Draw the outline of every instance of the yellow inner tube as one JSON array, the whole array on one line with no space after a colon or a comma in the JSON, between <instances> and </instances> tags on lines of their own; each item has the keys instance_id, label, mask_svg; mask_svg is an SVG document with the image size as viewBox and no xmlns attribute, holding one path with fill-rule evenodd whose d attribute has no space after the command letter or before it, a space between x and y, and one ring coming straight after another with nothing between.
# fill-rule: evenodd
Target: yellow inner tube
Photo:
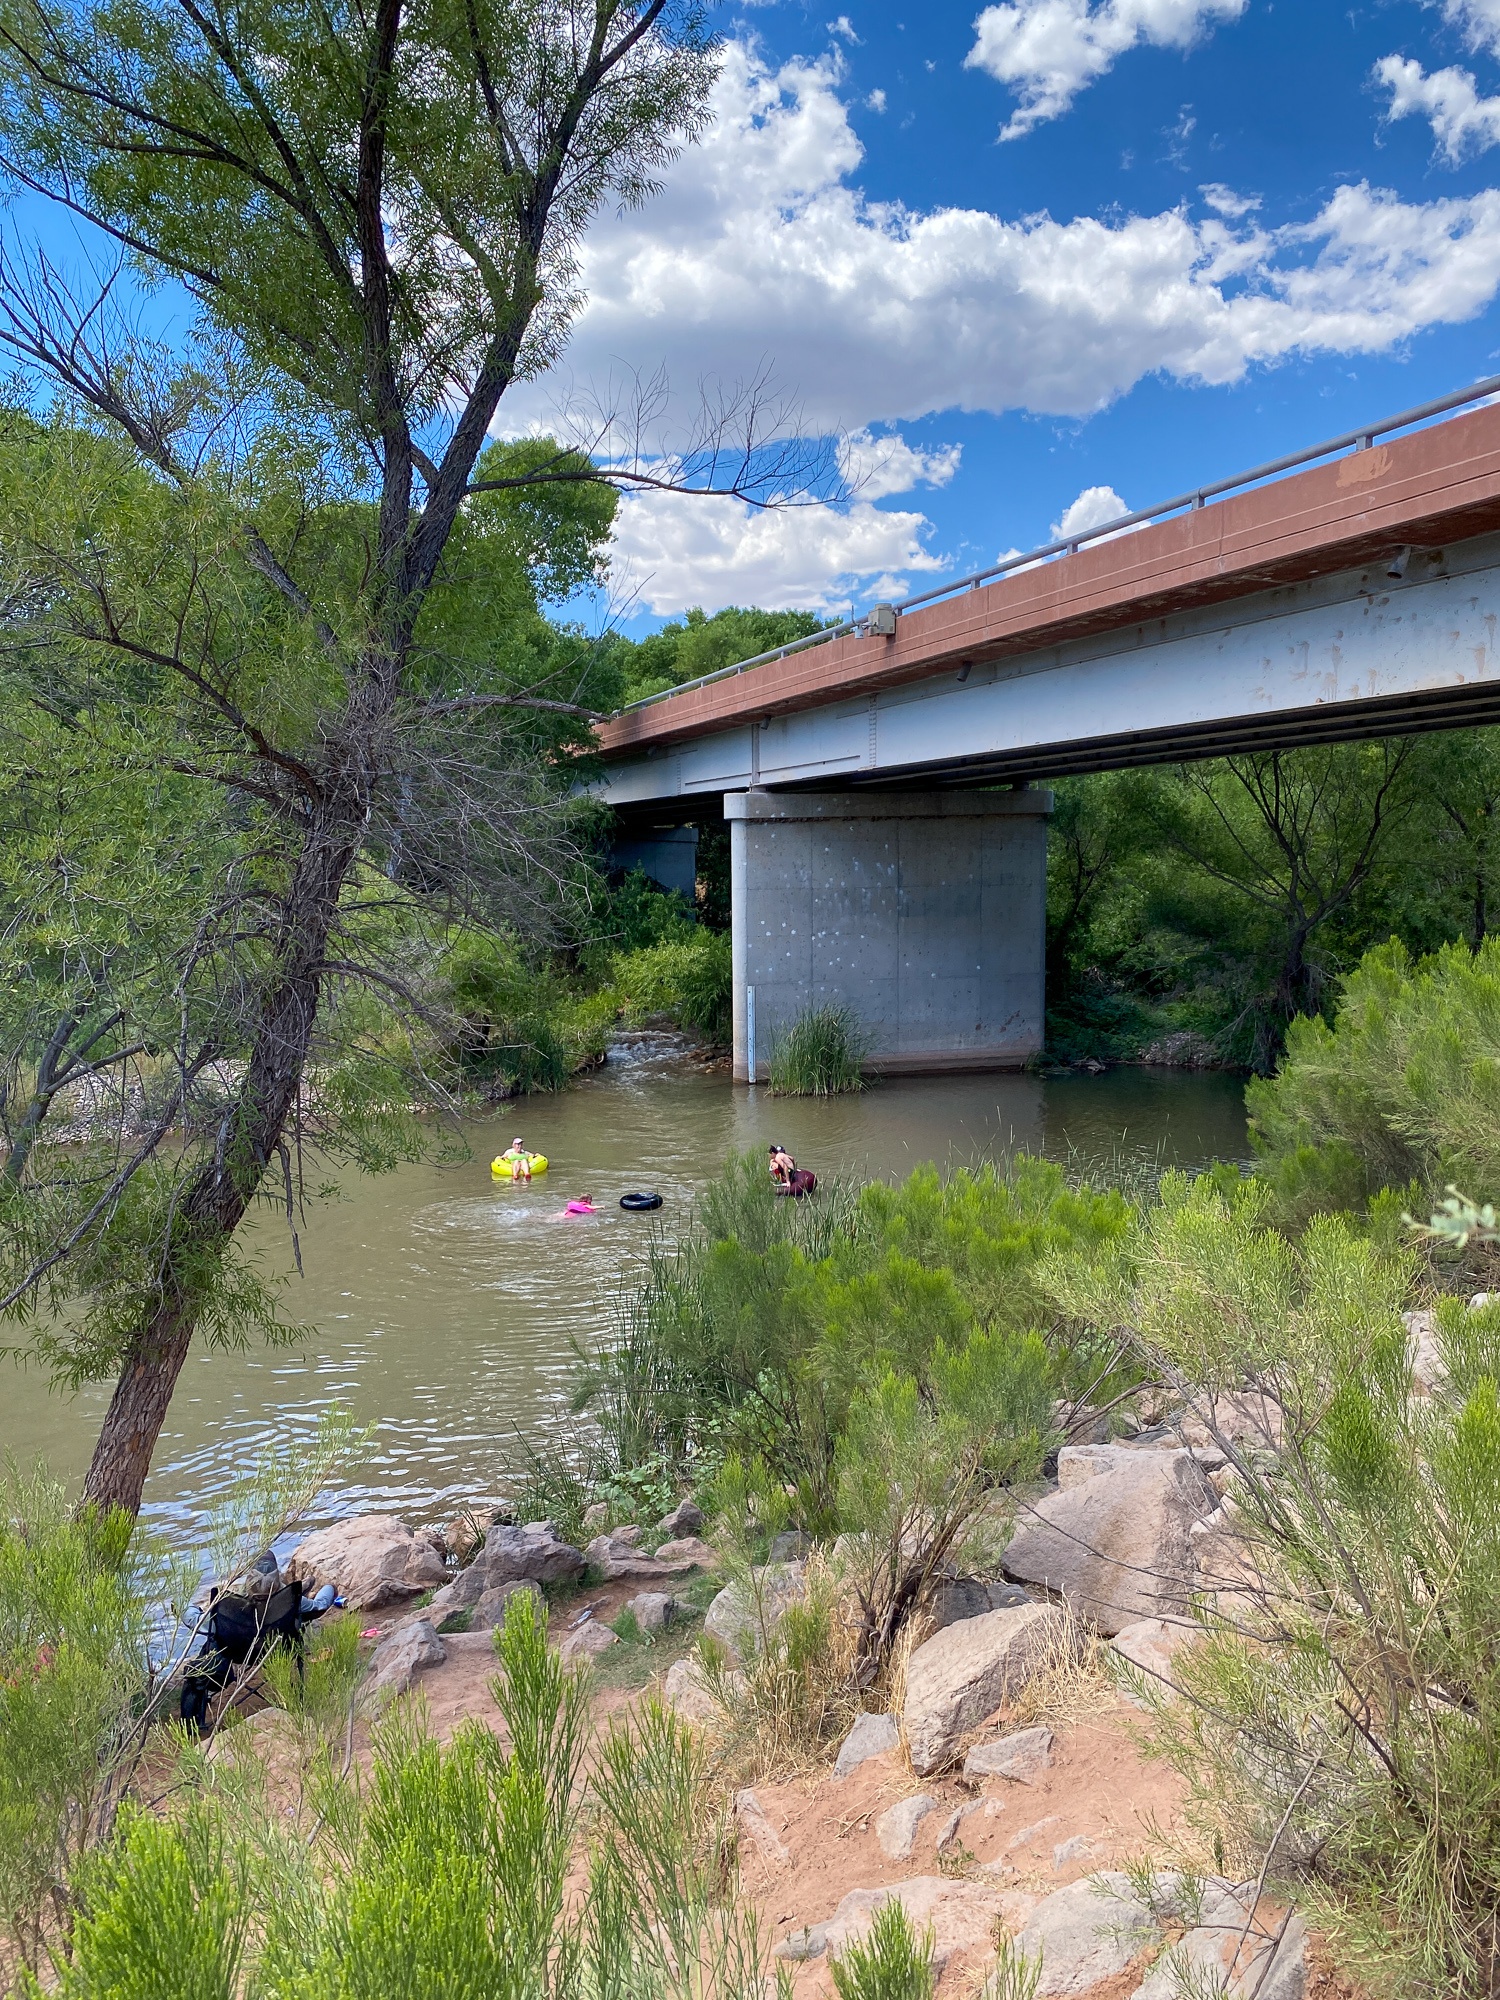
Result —
<instances>
[{"instance_id":1,"label":"yellow inner tube","mask_svg":"<svg viewBox=\"0 0 1500 2000\"><path fill-rule=\"evenodd\" d=\"M513 1178L513 1162L509 1157L500 1156L491 1161L492 1173L497 1178ZM537 1154L526 1156L529 1160L530 1170L533 1175L542 1174L547 1171L549 1162L545 1156Z\"/></svg>"}]
</instances>

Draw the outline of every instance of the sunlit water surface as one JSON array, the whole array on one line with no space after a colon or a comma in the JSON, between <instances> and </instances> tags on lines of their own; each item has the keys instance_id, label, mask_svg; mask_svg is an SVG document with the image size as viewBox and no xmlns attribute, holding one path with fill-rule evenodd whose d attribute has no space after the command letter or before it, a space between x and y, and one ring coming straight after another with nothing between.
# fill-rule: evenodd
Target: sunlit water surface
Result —
<instances>
[{"instance_id":1,"label":"sunlit water surface","mask_svg":"<svg viewBox=\"0 0 1500 2000\"><path fill-rule=\"evenodd\" d=\"M194 1540L223 1481L264 1443L307 1429L334 1398L376 1429L372 1447L327 1505L333 1514L373 1506L431 1519L458 1501L493 1494L518 1461L518 1436L577 1424L566 1409L575 1346L609 1338L612 1301L639 1267L653 1225L672 1233L687 1224L694 1196L731 1150L780 1141L821 1175L898 1178L922 1161L961 1165L1031 1149L1099 1176L1160 1166L1194 1167L1246 1154L1242 1085L1235 1077L1137 1069L1057 1079L994 1075L884 1081L859 1096L823 1101L772 1099L683 1059L669 1039L645 1036L617 1048L606 1068L558 1096L534 1098L466 1129L473 1157L461 1164L412 1166L382 1177L350 1180L341 1200L317 1208L302 1233L303 1277L288 1277L286 1309L307 1331L293 1348L191 1356L180 1380L147 1490L146 1512L177 1535ZM40 1456L63 1479L81 1478L109 1393L101 1384L70 1398L51 1393L35 1373L0 1363L0 1449L28 1462ZM493 1181L487 1163L517 1133L550 1158L551 1172L524 1189ZM284 1228L265 1218L255 1230L268 1269L291 1269ZM621 1212L617 1197L632 1188L658 1189L665 1205L655 1218ZM564 1201L586 1191L603 1205L597 1219L561 1219Z\"/></svg>"}]
</instances>

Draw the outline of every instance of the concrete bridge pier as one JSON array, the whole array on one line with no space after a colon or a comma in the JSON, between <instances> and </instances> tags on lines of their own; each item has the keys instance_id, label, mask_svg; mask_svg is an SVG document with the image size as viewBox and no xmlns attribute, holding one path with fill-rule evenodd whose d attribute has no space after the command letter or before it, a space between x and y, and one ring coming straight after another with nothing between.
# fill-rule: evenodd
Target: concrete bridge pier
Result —
<instances>
[{"instance_id":1,"label":"concrete bridge pier","mask_svg":"<svg viewBox=\"0 0 1500 2000\"><path fill-rule=\"evenodd\" d=\"M734 984L734 1076L751 1081L751 1039L755 1076L765 1078L772 1040L806 1008L847 1006L867 1030L871 1070L889 1075L1018 1068L1041 1049L1043 1037L1047 790L1003 792L730 793L723 803L730 829Z\"/></svg>"}]
</instances>

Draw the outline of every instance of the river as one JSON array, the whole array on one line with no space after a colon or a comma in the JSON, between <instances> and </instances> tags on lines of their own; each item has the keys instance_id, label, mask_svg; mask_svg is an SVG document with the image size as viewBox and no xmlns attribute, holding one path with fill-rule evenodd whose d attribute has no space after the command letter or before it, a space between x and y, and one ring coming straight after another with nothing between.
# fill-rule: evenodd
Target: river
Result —
<instances>
[{"instance_id":1,"label":"river","mask_svg":"<svg viewBox=\"0 0 1500 2000\"><path fill-rule=\"evenodd\" d=\"M612 1300L638 1265L653 1227L674 1231L686 1224L696 1192L732 1150L780 1141L821 1175L899 1177L923 1161L960 1165L1030 1149L1108 1180L1116 1168L1198 1167L1247 1152L1241 1081L1226 1075L1120 1069L1096 1076L988 1075L883 1081L859 1095L826 1101L774 1099L685 1060L669 1038L645 1036L620 1044L605 1067L559 1095L532 1097L466 1129L471 1159L349 1180L341 1198L315 1208L302 1231L303 1276L293 1276L284 1223L261 1217L253 1234L266 1270L286 1275L285 1310L305 1331L293 1347L192 1355L180 1379L146 1493L146 1514L190 1542L228 1475L268 1441L304 1430L333 1398L376 1429L371 1450L327 1502L328 1512L397 1508L413 1521L440 1517L462 1500L493 1495L517 1460L517 1435L575 1423L566 1412L573 1346L608 1337ZM81 1478L109 1393L103 1384L65 1398L34 1373L0 1362L0 1449L72 1482ZM521 1189L492 1180L488 1161L518 1133L551 1160L550 1174ZM619 1211L618 1195L637 1186L660 1190L665 1205L655 1218ZM564 1200L586 1191L604 1206L598 1218L560 1220Z\"/></svg>"}]
</instances>

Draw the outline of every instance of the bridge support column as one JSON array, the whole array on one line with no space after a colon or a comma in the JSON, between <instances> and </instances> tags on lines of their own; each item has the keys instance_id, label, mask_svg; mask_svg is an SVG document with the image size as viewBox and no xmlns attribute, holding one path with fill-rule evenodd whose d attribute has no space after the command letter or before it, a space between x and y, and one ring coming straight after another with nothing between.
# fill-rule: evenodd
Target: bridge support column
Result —
<instances>
[{"instance_id":1,"label":"bridge support column","mask_svg":"<svg viewBox=\"0 0 1500 2000\"><path fill-rule=\"evenodd\" d=\"M851 793L829 794L750 792L725 795L725 816L730 826L734 985L734 1075L751 1081L749 1041L753 1032L755 1075L765 1077L773 1037L810 1006L849 1007L869 1035L869 1068L889 1074L1016 1068L1040 1051L1043 1039L1046 835L1051 793L1030 789L1006 792Z\"/></svg>"}]
</instances>

